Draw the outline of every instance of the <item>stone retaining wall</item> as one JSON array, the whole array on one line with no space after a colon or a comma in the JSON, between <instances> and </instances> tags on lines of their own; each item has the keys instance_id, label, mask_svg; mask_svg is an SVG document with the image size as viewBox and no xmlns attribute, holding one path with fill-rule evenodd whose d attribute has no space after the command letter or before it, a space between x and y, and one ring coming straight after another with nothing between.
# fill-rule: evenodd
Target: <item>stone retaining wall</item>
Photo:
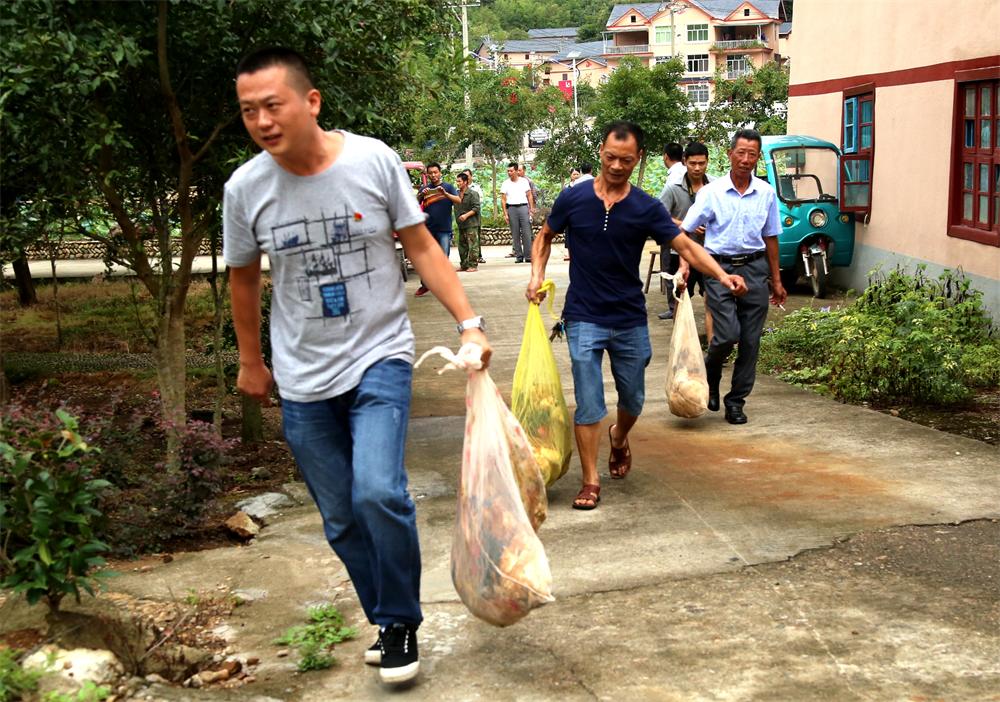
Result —
<instances>
[{"instance_id":1,"label":"stone retaining wall","mask_svg":"<svg viewBox=\"0 0 1000 702\"><path fill-rule=\"evenodd\" d=\"M54 242L50 245L37 244L28 248L26 253L30 260L49 260L54 250L55 257L60 260L89 259L104 260L106 247L103 243L94 241L65 241L63 242ZM511 245L511 237L509 229L505 227L482 227L481 232L481 246ZM210 240L206 238L200 244L198 255L211 255ZM146 253L151 257L158 256L158 247L155 242L146 242ZM174 241L171 247L173 256L180 256L180 241ZM563 237L560 233L554 239L554 243L563 243ZM533 229L533 235L537 235L541 227L536 225Z\"/></svg>"}]
</instances>

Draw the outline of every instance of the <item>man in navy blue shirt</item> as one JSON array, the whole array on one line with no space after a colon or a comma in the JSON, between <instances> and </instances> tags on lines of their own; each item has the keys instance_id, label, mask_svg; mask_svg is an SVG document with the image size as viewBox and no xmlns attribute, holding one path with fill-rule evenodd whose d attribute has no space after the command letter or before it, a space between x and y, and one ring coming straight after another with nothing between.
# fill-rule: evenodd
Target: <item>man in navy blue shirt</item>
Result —
<instances>
[{"instance_id":1,"label":"man in navy blue shirt","mask_svg":"<svg viewBox=\"0 0 1000 702\"><path fill-rule=\"evenodd\" d=\"M576 404L574 428L583 474L583 485L572 505L577 509L593 509L600 500L600 484L596 465L600 439L600 422L607 413L603 391L602 358L607 350L618 395L616 422L609 427L610 444L609 471L612 478L624 478L632 467L628 436L644 405L644 370L651 357L645 302L639 268L645 241L650 236L659 244L669 243L694 267L713 277L738 296L746 290L742 277L727 274L701 247L679 231L660 201L629 184L630 175L643 156L644 136L640 126L620 120L605 128L600 149L601 172L595 180L577 184L561 193L532 247L532 273L525 297L539 303L544 295L539 294L554 235L570 227L570 283L563 312L571 358Z\"/></svg>"},{"instance_id":2,"label":"man in navy blue shirt","mask_svg":"<svg viewBox=\"0 0 1000 702\"><path fill-rule=\"evenodd\" d=\"M429 182L418 191L417 196L418 201L426 214L426 226L444 250L445 256L449 256L452 237L452 219L453 205L461 203L461 197L453 185L443 182L440 164L436 163L430 163L425 167ZM422 281L415 293L416 298L426 294L429 290Z\"/></svg>"}]
</instances>

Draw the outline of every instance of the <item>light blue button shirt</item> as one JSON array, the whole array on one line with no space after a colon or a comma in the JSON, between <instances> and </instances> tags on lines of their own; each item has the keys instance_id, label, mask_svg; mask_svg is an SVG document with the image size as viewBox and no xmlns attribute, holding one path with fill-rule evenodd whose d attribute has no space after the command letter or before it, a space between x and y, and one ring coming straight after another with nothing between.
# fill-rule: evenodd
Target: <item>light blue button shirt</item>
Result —
<instances>
[{"instance_id":1,"label":"light blue button shirt","mask_svg":"<svg viewBox=\"0 0 1000 702\"><path fill-rule=\"evenodd\" d=\"M706 226L705 249L711 253L724 256L740 256L765 249L764 237L778 236L781 232L780 218L776 194L773 188L763 180L752 176L748 189L742 195L734 186L729 173L701 188L683 220L681 229L690 233L702 225Z\"/></svg>"}]
</instances>

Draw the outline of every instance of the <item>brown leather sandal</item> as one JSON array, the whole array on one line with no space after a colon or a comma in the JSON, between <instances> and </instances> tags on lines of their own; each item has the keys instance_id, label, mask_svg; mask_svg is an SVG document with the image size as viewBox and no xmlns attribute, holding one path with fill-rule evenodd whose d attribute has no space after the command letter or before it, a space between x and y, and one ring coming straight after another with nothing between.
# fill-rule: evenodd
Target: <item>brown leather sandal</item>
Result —
<instances>
[{"instance_id":1,"label":"brown leather sandal","mask_svg":"<svg viewBox=\"0 0 1000 702\"><path fill-rule=\"evenodd\" d=\"M631 469L632 458L627 437L623 448L615 448L613 444L612 435L612 430L615 425L609 426L609 441L611 441L611 445L608 464L610 474L613 479L624 479Z\"/></svg>"},{"instance_id":2,"label":"brown leather sandal","mask_svg":"<svg viewBox=\"0 0 1000 702\"><path fill-rule=\"evenodd\" d=\"M600 501L600 486L595 484L588 484L584 483L574 500L572 507L579 510L591 510L595 508Z\"/></svg>"}]
</instances>

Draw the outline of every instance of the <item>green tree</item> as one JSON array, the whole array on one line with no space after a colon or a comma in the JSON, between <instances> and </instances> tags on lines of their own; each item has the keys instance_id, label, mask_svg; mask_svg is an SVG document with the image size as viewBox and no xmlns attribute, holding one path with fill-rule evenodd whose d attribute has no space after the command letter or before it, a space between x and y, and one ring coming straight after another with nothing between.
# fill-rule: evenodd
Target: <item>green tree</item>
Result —
<instances>
[{"instance_id":1,"label":"green tree","mask_svg":"<svg viewBox=\"0 0 1000 702\"><path fill-rule=\"evenodd\" d=\"M581 117L575 117L570 109L561 109L554 115L549 127L551 136L536 154L536 163L555 178L566 181L570 170L583 162L589 162L594 165L597 161L597 143L594 130L587 126L586 121Z\"/></svg>"},{"instance_id":2,"label":"green tree","mask_svg":"<svg viewBox=\"0 0 1000 702\"><path fill-rule=\"evenodd\" d=\"M744 127L752 127L766 135L786 134L787 123L785 111L788 99L788 69L774 62L769 62L759 67L751 66L748 75L729 80L722 77L721 68L715 76L715 96L709 110L715 113L716 120L725 123L732 130Z\"/></svg>"},{"instance_id":3,"label":"green tree","mask_svg":"<svg viewBox=\"0 0 1000 702\"><path fill-rule=\"evenodd\" d=\"M180 433L185 423L185 346L183 316L194 257L209 229L219 227L222 186L234 167L251 155L249 141L240 124L233 88L233 70L240 56L257 45L280 43L300 49L313 66L324 99L323 122L398 142L407 134L409 99L418 88L405 72L416 53L445 39L445 0L317 0L294 3L277 0L100 3L20 0L3 4L3 41L0 45L0 120L5 174L21 161L40 174L60 173L68 192L96 193L117 225L109 232L81 232L108 245L110 260L130 266L156 302L155 356L163 415L168 427L168 465L178 467ZM43 177L23 178L19 201L28 203L38 198ZM157 254L146 249L155 242Z\"/></svg>"},{"instance_id":4,"label":"green tree","mask_svg":"<svg viewBox=\"0 0 1000 702\"><path fill-rule=\"evenodd\" d=\"M663 145L672 141L680 141L687 133L691 110L687 95L679 88L678 83L685 70L683 62L676 58L650 68L634 57L627 57L622 59L618 67L599 90L594 108L596 120L595 127L599 129L611 122L618 120L629 120L639 125L646 134L646 150L642 156L636 182L641 188L649 153L655 153Z\"/></svg>"}]
</instances>

